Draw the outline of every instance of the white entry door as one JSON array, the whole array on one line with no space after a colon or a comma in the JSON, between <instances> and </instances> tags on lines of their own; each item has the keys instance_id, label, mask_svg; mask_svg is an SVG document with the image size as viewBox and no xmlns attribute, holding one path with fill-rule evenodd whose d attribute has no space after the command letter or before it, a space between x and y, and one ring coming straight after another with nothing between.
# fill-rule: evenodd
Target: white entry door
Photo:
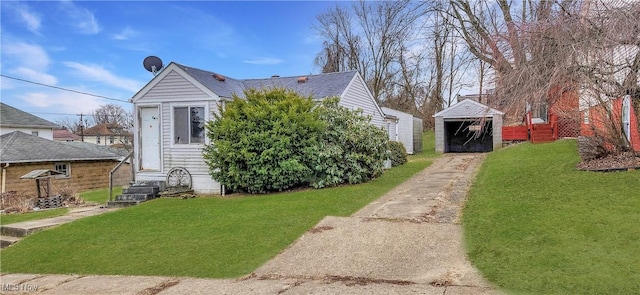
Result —
<instances>
[{"instance_id":1,"label":"white entry door","mask_svg":"<svg viewBox=\"0 0 640 295\"><path fill-rule=\"evenodd\" d=\"M140 160L140 170L160 170L160 130L159 111L158 107L142 107L139 109L140 119L140 154L139 156Z\"/></svg>"},{"instance_id":2,"label":"white entry door","mask_svg":"<svg viewBox=\"0 0 640 295\"><path fill-rule=\"evenodd\" d=\"M631 115L631 100L629 95L628 95L623 98L622 107L622 127L626 137L629 142L631 141L631 119L630 121Z\"/></svg>"}]
</instances>

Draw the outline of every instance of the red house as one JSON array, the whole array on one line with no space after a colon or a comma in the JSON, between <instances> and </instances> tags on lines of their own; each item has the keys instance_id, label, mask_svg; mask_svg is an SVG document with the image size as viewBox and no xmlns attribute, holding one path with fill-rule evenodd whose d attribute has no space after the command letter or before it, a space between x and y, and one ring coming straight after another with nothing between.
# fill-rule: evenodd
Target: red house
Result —
<instances>
[{"instance_id":1,"label":"red house","mask_svg":"<svg viewBox=\"0 0 640 295\"><path fill-rule=\"evenodd\" d=\"M622 131L626 137L632 149L637 152L640 152L640 132L638 129L637 118L632 108L632 103L631 96L627 96L609 101L611 113L616 128ZM593 136L594 133L605 134L609 133L605 125L607 121L608 115L607 108L602 105L595 105L583 111L581 116L582 118L580 136Z\"/></svg>"}]
</instances>

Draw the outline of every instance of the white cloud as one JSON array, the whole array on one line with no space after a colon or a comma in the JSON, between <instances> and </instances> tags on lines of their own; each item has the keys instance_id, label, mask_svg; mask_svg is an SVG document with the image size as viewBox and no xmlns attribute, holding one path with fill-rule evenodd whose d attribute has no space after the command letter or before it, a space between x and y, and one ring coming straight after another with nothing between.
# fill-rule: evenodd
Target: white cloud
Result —
<instances>
[{"instance_id":1,"label":"white cloud","mask_svg":"<svg viewBox=\"0 0 640 295\"><path fill-rule=\"evenodd\" d=\"M113 39L116 40L129 40L134 37L135 37L140 33L130 28L132 27L126 26L122 31L118 33L113 35Z\"/></svg>"},{"instance_id":2,"label":"white cloud","mask_svg":"<svg viewBox=\"0 0 640 295\"><path fill-rule=\"evenodd\" d=\"M21 20L27 25L27 29L34 33L39 34L39 30L41 26L41 16L36 13L31 11L29 6L25 5L21 3L16 3L14 8Z\"/></svg>"},{"instance_id":3,"label":"white cloud","mask_svg":"<svg viewBox=\"0 0 640 295\"><path fill-rule=\"evenodd\" d=\"M103 67L98 65L88 64L83 64L75 62L63 62L66 66L76 71L76 73L78 76L89 80L101 82L108 85L129 91L136 92L141 88L141 84L137 81L130 79L119 77L109 71Z\"/></svg>"},{"instance_id":4,"label":"white cloud","mask_svg":"<svg viewBox=\"0 0 640 295\"><path fill-rule=\"evenodd\" d=\"M29 68L23 67L19 67L11 71L21 77L28 80L49 85L57 85L58 81L56 77L48 74L43 71L40 71Z\"/></svg>"},{"instance_id":5,"label":"white cloud","mask_svg":"<svg viewBox=\"0 0 640 295\"><path fill-rule=\"evenodd\" d=\"M17 42L15 43L9 43L3 44L2 53L4 55L8 55L12 58L19 64L25 67L39 69L43 69L47 68L50 64L50 60L45 50L41 47L37 45L34 45L21 42Z\"/></svg>"},{"instance_id":6,"label":"white cloud","mask_svg":"<svg viewBox=\"0 0 640 295\"><path fill-rule=\"evenodd\" d=\"M64 1L60 3L62 4L61 10L68 18L68 22L73 26L77 28L80 33L85 34L96 34L100 32L101 28L95 16L92 12L85 8L79 6L70 1Z\"/></svg>"},{"instance_id":7,"label":"white cloud","mask_svg":"<svg viewBox=\"0 0 640 295\"><path fill-rule=\"evenodd\" d=\"M86 114L91 113L101 105L101 99L98 98L80 94L59 91L57 92L31 92L20 95L20 99L36 107L45 108L51 112L51 109L58 113L66 113L73 114L84 113Z\"/></svg>"},{"instance_id":8,"label":"white cloud","mask_svg":"<svg viewBox=\"0 0 640 295\"><path fill-rule=\"evenodd\" d=\"M247 60L243 60L244 63L260 65L272 65L279 64L283 62L283 60L276 58L255 58L257 59Z\"/></svg>"}]
</instances>

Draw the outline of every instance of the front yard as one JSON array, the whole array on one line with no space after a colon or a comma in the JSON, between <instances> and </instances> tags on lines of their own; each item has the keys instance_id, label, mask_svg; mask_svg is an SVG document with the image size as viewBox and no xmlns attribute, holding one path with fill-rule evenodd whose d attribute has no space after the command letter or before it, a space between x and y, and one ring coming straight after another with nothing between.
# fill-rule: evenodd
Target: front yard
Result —
<instances>
[{"instance_id":1,"label":"front yard","mask_svg":"<svg viewBox=\"0 0 640 295\"><path fill-rule=\"evenodd\" d=\"M413 156L409 163L389 170L381 177L371 182L358 185L255 196L246 196L230 198L210 197L187 199L158 199L136 206L97 216L85 218L53 229L37 233L2 251L1 270L10 273L106 274L180 276L223 278L246 275L280 252L327 215L338 216L348 216L393 188L429 165L434 154L429 150L425 154Z\"/></svg>"},{"instance_id":2,"label":"front yard","mask_svg":"<svg viewBox=\"0 0 640 295\"><path fill-rule=\"evenodd\" d=\"M640 171L603 173L579 171L574 168L579 161L574 140L564 140L549 144L535 145L526 143L489 154L480 171L470 193L463 218L468 253L472 262L491 282L514 293L537 294L638 294L640 286Z\"/></svg>"}]
</instances>

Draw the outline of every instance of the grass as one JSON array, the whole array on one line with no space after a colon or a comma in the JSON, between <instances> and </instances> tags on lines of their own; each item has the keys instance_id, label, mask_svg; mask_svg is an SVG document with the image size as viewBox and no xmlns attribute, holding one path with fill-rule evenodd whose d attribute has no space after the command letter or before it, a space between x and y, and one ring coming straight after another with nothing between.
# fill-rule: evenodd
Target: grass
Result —
<instances>
[{"instance_id":1,"label":"grass","mask_svg":"<svg viewBox=\"0 0 640 295\"><path fill-rule=\"evenodd\" d=\"M4 214L0 215L0 224L4 225L9 224L20 222L36 220L53 217L60 216L67 214L69 210L68 208L56 208L58 209L43 210L17 214Z\"/></svg>"},{"instance_id":2,"label":"grass","mask_svg":"<svg viewBox=\"0 0 640 295\"><path fill-rule=\"evenodd\" d=\"M86 202L91 202L101 204L105 204L109 199L109 188L104 188L83 192L79 194L82 199ZM122 186L118 186L113 188L112 198L115 199L116 195L122 194Z\"/></svg>"},{"instance_id":3,"label":"grass","mask_svg":"<svg viewBox=\"0 0 640 295\"><path fill-rule=\"evenodd\" d=\"M59 216L65 215L69 212L69 208L56 208L58 209L45 210L25 213L17 214L6 214L0 215L0 224L10 224L20 222L36 220ZM88 191L79 194L81 198L87 202L92 203L105 204L109 198L109 192L108 188L104 188L100 189ZM113 199L117 195L122 193L122 187L113 187Z\"/></svg>"},{"instance_id":4,"label":"grass","mask_svg":"<svg viewBox=\"0 0 640 295\"><path fill-rule=\"evenodd\" d=\"M464 211L463 220L468 253L472 262L493 283L515 294L637 294L640 289L640 171L605 173L579 171L574 168L579 159L576 150L576 142L571 139L548 144L537 145L523 144L489 154L482 167L472 188Z\"/></svg>"},{"instance_id":5,"label":"grass","mask_svg":"<svg viewBox=\"0 0 640 295\"><path fill-rule=\"evenodd\" d=\"M83 219L32 235L17 244L2 251L1 270L6 273L108 274L178 276L226 278L246 275L282 251L295 240L326 216L348 216L403 182L430 164L429 155L425 152L414 156L410 162L387 171L383 176L365 184L264 195L229 198L214 197L187 199L156 199L137 206Z\"/></svg>"}]
</instances>

